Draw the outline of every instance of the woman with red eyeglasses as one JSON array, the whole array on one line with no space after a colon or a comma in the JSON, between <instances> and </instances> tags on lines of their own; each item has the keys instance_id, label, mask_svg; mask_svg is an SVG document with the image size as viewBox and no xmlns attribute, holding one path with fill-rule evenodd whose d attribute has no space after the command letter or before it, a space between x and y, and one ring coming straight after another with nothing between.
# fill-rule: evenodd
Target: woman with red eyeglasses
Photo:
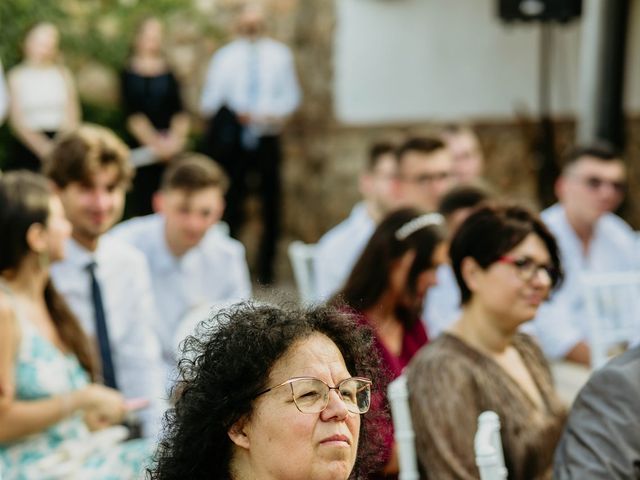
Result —
<instances>
[{"instance_id":1,"label":"woman with red eyeglasses","mask_svg":"<svg viewBox=\"0 0 640 480\"><path fill-rule=\"evenodd\" d=\"M536 341L519 331L520 326L534 317L538 308L562 279L558 249L554 238L537 216L519 206L486 206L473 213L459 228L450 245L450 258L461 293L462 314L450 329L416 355L407 370L410 401L420 467L428 479L479 479L473 444L479 414L486 410L494 410L500 418L503 449L509 479L526 480L551 478L552 456L566 419L566 409L554 390L548 365Z\"/></svg>"}]
</instances>

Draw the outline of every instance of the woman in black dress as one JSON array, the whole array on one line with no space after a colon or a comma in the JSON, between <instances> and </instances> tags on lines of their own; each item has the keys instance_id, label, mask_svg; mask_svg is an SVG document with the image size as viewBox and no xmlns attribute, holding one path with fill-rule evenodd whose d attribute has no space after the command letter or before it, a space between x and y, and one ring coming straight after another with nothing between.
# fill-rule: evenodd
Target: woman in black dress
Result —
<instances>
[{"instance_id":1,"label":"woman in black dress","mask_svg":"<svg viewBox=\"0 0 640 480\"><path fill-rule=\"evenodd\" d=\"M138 169L134 181L132 196L133 206L132 213L136 215L144 215L152 212L152 195L158 188L162 173L169 162L184 150L189 128L189 117L183 109L178 82L170 69L162 50L163 36L163 27L159 19L151 17L142 21L137 29L127 66L121 76L122 96L127 117L127 128L132 137L130 144L132 148L132 161Z\"/></svg>"}]
</instances>

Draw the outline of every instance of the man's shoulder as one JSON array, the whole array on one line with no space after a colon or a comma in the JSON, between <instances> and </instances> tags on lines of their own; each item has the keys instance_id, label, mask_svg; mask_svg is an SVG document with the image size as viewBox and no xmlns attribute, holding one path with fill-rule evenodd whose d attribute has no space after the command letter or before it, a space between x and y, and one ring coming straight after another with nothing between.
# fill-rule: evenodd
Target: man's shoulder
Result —
<instances>
[{"instance_id":1,"label":"man's shoulder","mask_svg":"<svg viewBox=\"0 0 640 480\"><path fill-rule=\"evenodd\" d=\"M159 214L145 215L147 216L136 217L126 220L115 226L106 236L114 237L129 243L139 244L139 242L146 243L152 238L161 230L162 218Z\"/></svg>"},{"instance_id":2,"label":"man's shoulder","mask_svg":"<svg viewBox=\"0 0 640 480\"><path fill-rule=\"evenodd\" d=\"M240 241L233 238L213 226L207 233L201 245L203 251L210 253L220 253L232 256L245 256L245 247Z\"/></svg>"},{"instance_id":3,"label":"man's shoulder","mask_svg":"<svg viewBox=\"0 0 640 480\"><path fill-rule=\"evenodd\" d=\"M330 247L345 242L350 242L360 237L365 236L368 230L374 230L373 220L367 217L366 209L362 203L358 203L352 210L349 216L329 230L322 236L318 242L318 248Z\"/></svg>"},{"instance_id":4,"label":"man's shoulder","mask_svg":"<svg viewBox=\"0 0 640 480\"><path fill-rule=\"evenodd\" d=\"M635 233L631 226L623 219L617 215L612 213L608 213L603 216L600 220L602 227L606 229L607 233L612 232L622 235L629 236L635 235Z\"/></svg>"},{"instance_id":5,"label":"man's shoulder","mask_svg":"<svg viewBox=\"0 0 640 480\"><path fill-rule=\"evenodd\" d=\"M96 252L101 261L107 262L109 264L122 266L133 263L135 265L143 264L146 268L147 264L145 256L139 249L120 238L114 235L105 235L100 241Z\"/></svg>"}]
</instances>

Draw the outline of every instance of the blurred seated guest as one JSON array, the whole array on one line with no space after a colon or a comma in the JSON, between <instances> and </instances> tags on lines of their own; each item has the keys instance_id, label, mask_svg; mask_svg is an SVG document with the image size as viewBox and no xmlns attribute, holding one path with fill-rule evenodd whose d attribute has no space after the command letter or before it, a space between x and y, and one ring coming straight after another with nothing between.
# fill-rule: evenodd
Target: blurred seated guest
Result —
<instances>
[{"instance_id":1,"label":"blurred seated guest","mask_svg":"<svg viewBox=\"0 0 640 480\"><path fill-rule=\"evenodd\" d=\"M586 307L582 292L581 276L592 273L631 271L640 268L636 234L625 221L613 213L620 205L626 194L626 166L619 154L609 144L598 144L593 146L576 148L569 154L556 185L556 191L559 202L543 211L541 217L557 239L565 272L565 281L549 303L542 307L533 323L535 332L546 355L553 359L566 359L589 366L591 357Z\"/></svg>"},{"instance_id":2,"label":"blurred seated guest","mask_svg":"<svg viewBox=\"0 0 640 480\"><path fill-rule=\"evenodd\" d=\"M397 163L393 145L386 142L378 142L371 146L366 166L359 180L359 187L362 198L353 208L349 217L323 235L316 247L314 262L315 281L319 299L326 299L340 289L378 224L396 205L396 200L393 184L396 178Z\"/></svg>"},{"instance_id":3,"label":"blurred seated guest","mask_svg":"<svg viewBox=\"0 0 640 480\"><path fill-rule=\"evenodd\" d=\"M580 393L571 410L564 433L556 451L554 466L554 479L562 480L571 479L592 480L599 479L618 480L638 478L640 461L640 434L637 427L640 421L640 347L635 347L609 362L606 366L596 371Z\"/></svg>"},{"instance_id":4,"label":"blurred seated guest","mask_svg":"<svg viewBox=\"0 0 640 480\"><path fill-rule=\"evenodd\" d=\"M437 213L423 214L413 209L403 209L392 213L383 220L374 233L342 289L335 298L336 303L343 301L356 315L359 322L371 327L374 332L374 344L380 355L389 380L397 378L414 355L428 340L420 315L427 290L436 284L436 270L440 264L446 261L446 249L443 217ZM379 427L385 439L385 450L380 456L386 463L384 469L373 478L396 478L398 471L397 457L393 443L393 428L390 420ZM375 397L373 408L389 411L385 397Z\"/></svg>"},{"instance_id":5,"label":"blurred seated guest","mask_svg":"<svg viewBox=\"0 0 640 480\"><path fill-rule=\"evenodd\" d=\"M370 330L358 327L350 316L328 307L300 310L240 303L199 326L199 334L186 341L187 358L181 361L182 380L176 387L177 403L169 413L165 439L161 443L151 479L158 480L193 478L239 479L343 480L350 478L366 478L367 466L376 449L370 429L370 418L364 414L369 410L371 381L377 373L376 356L372 355Z\"/></svg>"},{"instance_id":6,"label":"blurred seated guest","mask_svg":"<svg viewBox=\"0 0 640 480\"><path fill-rule=\"evenodd\" d=\"M399 147L396 153L398 164L398 182L397 187L400 202L405 206L416 208L429 212L436 211L443 195L455 184L452 173L453 164L452 155L446 146L440 139L431 137L410 137Z\"/></svg>"},{"instance_id":7,"label":"blurred seated guest","mask_svg":"<svg viewBox=\"0 0 640 480\"><path fill-rule=\"evenodd\" d=\"M424 304L424 312L422 318L426 325L430 336L433 340L443 331L453 324L459 316L461 311L460 298L460 292L450 265L448 261L438 267L437 275L437 284L428 291ZM440 203L438 210L440 214L444 216L449 239L453 237L458 228L474 209L490 198L490 192L484 188L476 185L458 185L445 194Z\"/></svg>"},{"instance_id":8,"label":"blurred seated guest","mask_svg":"<svg viewBox=\"0 0 640 480\"><path fill-rule=\"evenodd\" d=\"M53 148L53 138L58 133L67 131L76 127L80 120L80 109L75 86L71 73L59 60L59 32L52 23L38 23L28 31L24 43L24 60L8 72L8 86L11 100L10 104L9 121L17 140L13 154L9 158L7 169L26 169L39 171L48 154Z\"/></svg>"},{"instance_id":9,"label":"blurred seated guest","mask_svg":"<svg viewBox=\"0 0 640 480\"><path fill-rule=\"evenodd\" d=\"M473 130L468 126L460 124L452 124L445 127L441 133L441 137L452 155L452 173L456 183L464 185L478 182L482 177L484 169L484 156L477 136Z\"/></svg>"},{"instance_id":10,"label":"blurred seated guest","mask_svg":"<svg viewBox=\"0 0 640 480\"><path fill-rule=\"evenodd\" d=\"M0 470L4 479L45 478L55 465L50 462L47 470L38 469L38 462L47 461L66 441L76 441L86 445L91 442L90 430L98 430L120 423L125 415L126 405L121 394L115 390L92 382L96 373L90 345L78 322L53 286L49 276L49 264L64 257L64 242L71 234L71 227L65 216L60 200L53 194L45 178L30 172L11 172L0 178L0 260ZM97 449L77 465L72 478L118 479L139 478L151 453L150 445L142 441L134 441Z\"/></svg>"},{"instance_id":11,"label":"blurred seated guest","mask_svg":"<svg viewBox=\"0 0 640 480\"><path fill-rule=\"evenodd\" d=\"M130 57L121 77L122 98L127 117L127 128L133 138L131 142L133 164L139 169L134 179L132 195L134 215L142 215L152 213L152 196L159 187L161 176L168 162L185 149L189 127L189 119L183 108L178 83L168 64L163 52L163 26L159 19L152 16L143 20L136 30Z\"/></svg>"},{"instance_id":12,"label":"blurred seated guest","mask_svg":"<svg viewBox=\"0 0 640 480\"><path fill-rule=\"evenodd\" d=\"M4 121L8 112L9 104L9 97L2 64L0 60L0 126Z\"/></svg>"},{"instance_id":13,"label":"blurred seated guest","mask_svg":"<svg viewBox=\"0 0 640 480\"><path fill-rule=\"evenodd\" d=\"M479 473L475 464L474 443L478 415L485 410L494 410L500 418L505 461L510 480L550 479L553 453L564 424L566 412L553 387L549 368L540 349L532 339L517 331L521 325L533 318L538 308L561 279L558 249L554 239L540 219L524 208L515 206L492 207L486 206L471 214L459 228L450 246L451 263L461 291L462 315L450 329L419 352L407 368L410 403L420 467L425 476L432 479L479 479Z\"/></svg>"},{"instance_id":14,"label":"blurred seated guest","mask_svg":"<svg viewBox=\"0 0 640 480\"><path fill-rule=\"evenodd\" d=\"M181 321L190 312L202 306L231 300L236 301L251 298L251 286L244 248L241 243L224 234L216 226L224 212L224 197L228 184L227 177L221 168L211 159L202 155L192 153L174 161L164 173L161 189L153 199L158 213L129 220L117 225L111 234L135 247L145 254L150 270L153 290L160 316L156 323L162 345L164 363L168 376L174 372L176 365L175 337Z\"/></svg>"}]
</instances>

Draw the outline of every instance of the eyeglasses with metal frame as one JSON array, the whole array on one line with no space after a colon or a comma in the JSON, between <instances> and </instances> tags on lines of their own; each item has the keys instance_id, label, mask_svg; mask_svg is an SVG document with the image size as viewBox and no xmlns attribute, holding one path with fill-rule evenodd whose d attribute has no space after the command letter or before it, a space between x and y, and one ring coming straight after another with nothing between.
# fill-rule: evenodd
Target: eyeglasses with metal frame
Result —
<instances>
[{"instance_id":1,"label":"eyeglasses with metal frame","mask_svg":"<svg viewBox=\"0 0 640 480\"><path fill-rule=\"evenodd\" d=\"M318 414L327 408L330 390L335 390L351 414L364 414L369 410L371 401L371 380L361 377L351 377L343 380L335 386L330 386L320 379L313 377L293 377L280 384L259 392L256 396L257 397L280 387L289 386L294 404L301 413L310 414Z\"/></svg>"},{"instance_id":2,"label":"eyeglasses with metal frame","mask_svg":"<svg viewBox=\"0 0 640 480\"><path fill-rule=\"evenodd\" d=\"M528 282L534 279L539 272L542 272L552 285L557 281L558 275L557 269L553 265L545 264L540 264L528 257L520 257L518 258L506 255L499 258L497 262L509 264L514 266L520 278L524 281Z\"/></svg>"}]
</instances>

